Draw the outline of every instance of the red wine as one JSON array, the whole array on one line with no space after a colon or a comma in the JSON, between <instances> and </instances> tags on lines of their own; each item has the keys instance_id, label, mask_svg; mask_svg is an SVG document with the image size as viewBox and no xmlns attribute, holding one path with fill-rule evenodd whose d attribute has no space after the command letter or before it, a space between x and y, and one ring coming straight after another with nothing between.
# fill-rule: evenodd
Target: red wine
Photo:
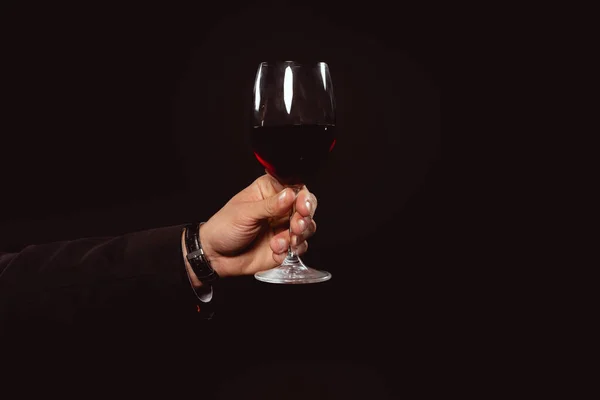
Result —
<instances>
[{"instance_id":1,"label":"red wine","mask_svg":"<svg viewBox=\"0 0 600 400\"><path fill-rule=\"evenodd\" d=\"M255 155L258 161L264 166L267 171L285 185L307 184L316 174L327 158L329 153L335 145L336 138L334 125L290 125L286 126L259 126L252 129L250 140Z\"/></svg>"}]
</instances>

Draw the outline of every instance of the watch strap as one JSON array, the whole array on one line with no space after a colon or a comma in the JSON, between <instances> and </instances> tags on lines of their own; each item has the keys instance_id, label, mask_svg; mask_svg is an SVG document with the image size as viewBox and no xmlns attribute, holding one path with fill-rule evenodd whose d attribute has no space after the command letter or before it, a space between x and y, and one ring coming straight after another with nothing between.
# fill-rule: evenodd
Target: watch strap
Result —
<instances>
[{"instance_id":1,"label":"watch strap","mask_svg":"<svg viewBox=\"0 0 600 400\"><path fill-rule=\"evenodd\" d=\"M185 235L184 237L187 253L186 257L197 278L204 284L210 284L219 278L218 274L212 267L209 260L203 250L199 234L199 228L204 223L192 223L185 226Z\"/></svg>"}]
</instances>

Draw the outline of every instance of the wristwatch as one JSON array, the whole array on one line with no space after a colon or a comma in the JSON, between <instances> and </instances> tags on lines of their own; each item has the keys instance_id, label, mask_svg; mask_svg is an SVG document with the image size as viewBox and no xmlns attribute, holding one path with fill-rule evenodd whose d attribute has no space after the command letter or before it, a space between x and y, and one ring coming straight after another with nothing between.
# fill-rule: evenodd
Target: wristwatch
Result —
<instances>
[{"instance_id":1,"label":"wristwatch","mask_svg":"<svg viewBox=\"0 0 600 400\"><path fill-rule=\"evenodd\" d=\"M199 227L204 223L192 223L185 226L185 244L187 252L186 258L190 264L192 269L199 280L204 284L210 284L219 278L218 274L212 267L203 250L199 235Z\"/></svg>"}]
</instances>

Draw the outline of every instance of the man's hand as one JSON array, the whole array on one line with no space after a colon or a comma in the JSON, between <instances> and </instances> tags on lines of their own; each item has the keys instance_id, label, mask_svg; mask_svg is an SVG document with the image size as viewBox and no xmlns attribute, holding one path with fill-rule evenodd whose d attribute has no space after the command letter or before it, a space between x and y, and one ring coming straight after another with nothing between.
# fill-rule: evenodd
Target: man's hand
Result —
<instances>
[{"instance_id":1,"label":"man's hand","mask_svg":"<svg viewBox=\"0 0 600 400\"><path fill-rule=\"evenodd\" d=\"M289 215L295 200L296 211L292 218L291 227L293 232L291 244L298 255L305 253L308 247L307 239L316 232L316 224L313 217L317 207L317 198L304 186L295 197L293 189L285 188L275 179L267 174L256 179L253 183L230 199L228 203L200 227L200 236L203 248L213 267L221 277L241 275L248 275L277 266L284 260L290 243L289 224Z\"/></svg>"}]
</instances>

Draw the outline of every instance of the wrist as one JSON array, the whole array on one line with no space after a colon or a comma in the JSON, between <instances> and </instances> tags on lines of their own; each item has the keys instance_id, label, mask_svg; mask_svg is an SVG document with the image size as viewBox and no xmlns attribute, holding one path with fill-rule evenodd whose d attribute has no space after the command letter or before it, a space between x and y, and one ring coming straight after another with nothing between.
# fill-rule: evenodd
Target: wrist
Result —
<instances>
[{"instance_id":1,"label":"wrist","mask_svg":"<svg viewBox=\"0 0 600 400\"><path fill-rule=\"evenodd\" d=\"M210 243L210 239L206 240L207 232L203 227L206 224L199 224L196 234L191 236L196 236L196 240L200 242L196 246L200 246L202 253L202 258L206 260L210 268L217 277L222 275L220 266L221 258L218 252L214 251ZM182 232L181 241L181 247L185 265L191 284L196 289L207 285L206 282L203 283L196 273L195 268L197 266L192 266L188 258L188 238L185 236L190 236L190 232L185 231L191 227L189 226Z\"/></svg>"},{"instance_id":2,"label":"wrist","mask_svg":"<svg viewBox=\"0 0 600 400\"><path fill-rule=\"evenodd\" d=\"M198 232L203 250L210 263L212 267L219 276L224 277L223 272L221 266L222 258L218 252L214 250L212 246L211 247L210 232L206 228L206 224L200 224Z\"/></svg>"}]
</instances>

